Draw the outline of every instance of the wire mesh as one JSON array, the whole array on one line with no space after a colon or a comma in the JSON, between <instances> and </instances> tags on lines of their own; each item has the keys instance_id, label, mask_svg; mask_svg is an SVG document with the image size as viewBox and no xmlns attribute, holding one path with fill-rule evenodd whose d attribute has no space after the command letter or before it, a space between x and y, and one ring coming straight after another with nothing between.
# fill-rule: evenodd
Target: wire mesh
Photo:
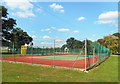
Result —
<instances>
[{"instance_id":1,"label":"wire mesh","mask_svg":"<svg viewBox=\"0 0 120 84\"><path fill-rule=\"evenodd\" d=\"M4 58L2 59L9 61L19 62L35 64L45 65L57 67L62 67L73 68L71 69L75 68L84 69L82 70L88 69L92 67L97 64L101 63L101 61L105 60L109 55L109 49L105 47L104 46L99 44L96 42L92 42L88 40L85 42L87 42L86 47L86 51L85 48L85 44L82 48L74 49L68 49L68 51L65 50L65 48L59 47L58 46L56 42L55 41L55 46L51 47L43 46L40 47L36 46L38 47L31 46L27 46L27 49L17 48L15 45L14 50L12 47L8 47L6 50L7 53L9 53L8 55L4 55ZM25 52L26 53L21 53L21 51ZM86 57L85 55L86 52Z\"/></svg>"},{"instance_id":2,"label":"wire mesh","mask_svg":"<svg viewBox=\"0 0 120 84\"><path fill-rule=\"evenodd\" d=\"M92 41L87 40L88 44L87 45L87 56L88 56L86 65L87 67L88 68L89 68L95 65L95 64L99 64L100 62L104 60L108 57L109 57L109 49L105 47L104 46L99 44L100 43L94 42L90 42Z\"/></svg>"}]
</instances>

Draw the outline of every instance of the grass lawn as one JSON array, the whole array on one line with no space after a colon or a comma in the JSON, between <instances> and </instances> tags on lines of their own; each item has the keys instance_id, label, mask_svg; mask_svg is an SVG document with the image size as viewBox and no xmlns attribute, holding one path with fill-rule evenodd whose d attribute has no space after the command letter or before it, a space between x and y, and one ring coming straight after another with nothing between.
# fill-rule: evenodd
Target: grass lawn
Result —
<instances>
[{"instance_id":1,"label":"grass lawn","mask_svg":"<svg viewBox=\"0 0 120 84\"><path fill-rule=\"evenodd\" d=\"M2 81L5 82L118 82L118 58L120 59L120 57L113 57L114 56L110 57L104 62L97 67L92 69L89 73L82 72L74 70L65 69L61 68L57 68L47 67L39 66L24 64L17 64L13 63L5 62L2 63L3 67L2 65Z\"/></svg>"},{"instance_id":2,"label":"grass lawn","mask_svg":"<svg viewBox=\"0 0 120 84\"><path fill-rule=\"evenodd\" d=\"M14 54L2 54L2 57L13 57L14 55ZM20 54L15 54L15 56L15 57L20 56L32 56L29 54L24 55Z\"/></svg>"}]
</instances>

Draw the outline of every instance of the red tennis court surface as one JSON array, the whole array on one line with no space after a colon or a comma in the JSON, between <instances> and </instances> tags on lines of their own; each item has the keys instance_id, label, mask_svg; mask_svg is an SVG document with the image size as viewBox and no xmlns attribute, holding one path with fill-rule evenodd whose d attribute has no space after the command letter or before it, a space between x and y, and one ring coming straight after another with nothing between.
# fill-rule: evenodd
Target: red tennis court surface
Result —
<instances>
[{"instance_id":1,"label":"red tennis court surface","mask_svg":"<svg viewBox=\"0 0 120 84\"><path fill-rule=\"evenodd\" d=\"M47 59L33 58L29 58L32 56L23 56L19 57L14 57L16 58L12 57L2 57L2 60L11 61L19 62L26 63L38 64L43 65L56 66L63 67L72 68L73 63L74 65L75 60L57 60ZM101 60L105 57L103 56L99 57L99 59L96 55L93 59L93 57L88 57L86 60L86 66L87 68L93 65L93 63L97 63L97 61L101 59ZM73 68L85 69L85 59L80 59L78 60L77 60ZM93 60L94 58L94 62Z\"/></svg>"}]
</instances>

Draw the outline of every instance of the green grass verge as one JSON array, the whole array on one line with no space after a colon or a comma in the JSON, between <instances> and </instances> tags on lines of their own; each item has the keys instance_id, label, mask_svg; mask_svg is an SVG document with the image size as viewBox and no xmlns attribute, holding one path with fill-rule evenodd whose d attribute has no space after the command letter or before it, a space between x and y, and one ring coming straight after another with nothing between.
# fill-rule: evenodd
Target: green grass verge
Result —
<instances>
[{"instance_id":1,"label":"green grass verge","mask_svg":"<svg viewBox=\"0 0 120 84\"><path fill-rule=\"evenodd\" d=\"M65 69L61 68L57 68L47 67L39 66L24 64L17 64L13 63L5 62L2 63L3 67L2 65L2 76L3 74L2 78L3 82L118 82L118 58L120 59L120 57L110 57L108 59L97 67L92 69L89 73L82 72L74 70Z\"/></svg>"},{"instance_id":2,"label":"green grass verge","mask_svg":"<svg viewBox=\"0 0 120 84\"><path fill-rule=\"evenodd\" d=\"M2 57L14 57L14 54L2 54ZM29 54L23 55L21 54L15 54L15 57L20 56L32 56Z\"/></svg>"}]
</instances>

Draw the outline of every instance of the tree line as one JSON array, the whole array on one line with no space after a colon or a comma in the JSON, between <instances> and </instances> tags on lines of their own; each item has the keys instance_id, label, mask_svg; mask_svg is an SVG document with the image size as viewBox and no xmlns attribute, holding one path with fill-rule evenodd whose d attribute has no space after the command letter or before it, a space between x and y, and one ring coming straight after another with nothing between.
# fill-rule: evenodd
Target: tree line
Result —
<instances>
[{"instance_id":1,"label":"tree line","mask_svg":"<svg viewBox=\"0 0 120 84\"><path fill-rule=\"evenodd\" d=\"M103 39L99 39L96 41L94 41L104 46L109 49L111 54L115 54L120 53L120 46L119 48L120 42L120 33L118 32L119 33L115 33L111 35L104 36ZM85 40L82 41L78 40L77 41L74 37L70 37L72 38L68 38L66 41L66 44L62 45L62 48L65 48L66 47L70 49L81 49L85 44ZM93 42L91 40L87 40L87 45L90 45L88 48L88 50L91 50L92 46L90 44L90 42Z\"/></svg>"},{"instance_id":2,"label":"tree line","mask_svg":"<svg viewBox=\"0 0 120 84\"><path fill-rule=\"evenodd\" d=\"M120 53L120 46L119 48L120 44L120 33L118 32L119 33L115 33L111 35L104 36L104 38L102 39L98 39L97 42L102 45L108 48L109 48L111 54L116 54Z\"/></svg>"},{"instance_id":3,"label":"tree line","mask_svg":"<svg viewBox=\"0 0 120 84\"><path fill-rule=\"evenodd\" d=\"M33 38L32 40L32 37L29 36L27 32L24 31L20 28L15 26L17 25L16 20L8 16L9 15L7 11L8 11L4 6L0 6L1 20L2 25L2 29L0 33L2 34L1 37L2 35L1 41L2 39L2 46L8 47L11 48L13 47L13 44L16 49L17 49L21 47L21 45L27 44L31 44L29 43L32 42Z\"/></svg>"}]
</instances>

